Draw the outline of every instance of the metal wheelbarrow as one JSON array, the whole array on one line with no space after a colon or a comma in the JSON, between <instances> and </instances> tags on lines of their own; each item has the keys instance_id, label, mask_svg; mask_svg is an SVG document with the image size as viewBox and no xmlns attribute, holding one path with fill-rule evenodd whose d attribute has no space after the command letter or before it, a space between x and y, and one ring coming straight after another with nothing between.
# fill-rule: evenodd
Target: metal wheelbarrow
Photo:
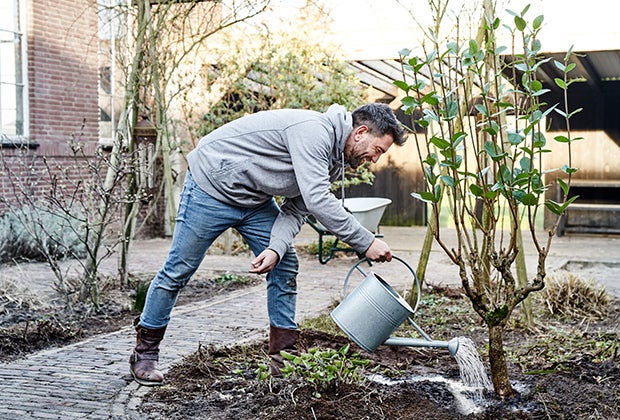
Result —
<instances>
[{"instance_id":1,"label":"metal wheelbarrow","mask_svg":"<svg viewBox=\"0 0 620 420\"><path fill-rule=\"evenodd\" d=\"M379 233L379 223L384 213L385 208L393 201L387 198L375 197L357 197L353 198L344 198L343 205L361 224L378 238L384 236ZM313 217L307 217L306 222L319 234L318 245L318 259L321 264L325 264L333 258L335 252L341 251L346 252L357 252L349 247L339 246L339 240L336 238L330 248L324 252L324 236L335 236ZM360 258L364 256L357 254Z\"/></svg>"}]
</instances>

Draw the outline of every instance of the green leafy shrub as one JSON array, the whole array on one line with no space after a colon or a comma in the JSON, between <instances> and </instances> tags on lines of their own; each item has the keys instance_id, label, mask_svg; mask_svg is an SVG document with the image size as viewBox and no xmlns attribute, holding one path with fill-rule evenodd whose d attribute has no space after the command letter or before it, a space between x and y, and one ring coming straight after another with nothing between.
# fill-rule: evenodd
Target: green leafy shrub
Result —
<instances>
[{"instance_id":1,"label":"green leafy shrub","mask_svg":"<svg viewBox=\"0 0 620 420\"><path fill-rule=\"evenodd\" d=\"M227 272L222 274L215 278L215 284L245 284L250 282L250 279L246 276L242 276L229 272Z\"/></svg>"},{"instance_id":2,"label":"green leafy shrub","mask_svg":"<svg viewBox=\"0 0 620 420\"><path fill-rule=\"evenodd\" d=\"M366 380L363 374L365 366L369 365L369 360L361 358L358 352L348 355L350 345L346 345L338 350L331 349L323 350L316 348L309 349L308 352L300 355L294 355L286 352L282 352L285 362L285 366L281 370L284 378L295 377L299 377L309 384L314 387L314 395L317 399L321 397L321 392L330 388L337 388L342 384L348 384L364 382Z\"/></svg>"},{"instance_id":3,"label":"green leafy shrub","mask_svg":"<svg viewBox=\"0 0 620 420\"><path fill-rule=\"evenodd\" d=\"M138 282L135 286L134 290L133 299L133 310L140 312L143 310L146 301L146 297L149 288L150 282Z\"/></svg>"}]
</instances>

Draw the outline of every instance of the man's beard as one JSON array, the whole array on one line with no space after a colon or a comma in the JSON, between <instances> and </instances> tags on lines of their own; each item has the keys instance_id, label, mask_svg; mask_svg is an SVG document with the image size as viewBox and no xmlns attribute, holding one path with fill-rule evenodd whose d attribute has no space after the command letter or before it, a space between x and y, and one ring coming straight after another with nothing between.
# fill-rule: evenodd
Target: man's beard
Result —
<instances>
[{"instance_id":1,"label":"man's beard","mask_svg":"<svg viewBox=\"0 0 620 420\"><path fill-rule=\"evenodd\" d=\"M347 162L352 169L356 169L362 164L363 158L364 157L352 153L347 160Z\"/></svg>"}]
</instances>

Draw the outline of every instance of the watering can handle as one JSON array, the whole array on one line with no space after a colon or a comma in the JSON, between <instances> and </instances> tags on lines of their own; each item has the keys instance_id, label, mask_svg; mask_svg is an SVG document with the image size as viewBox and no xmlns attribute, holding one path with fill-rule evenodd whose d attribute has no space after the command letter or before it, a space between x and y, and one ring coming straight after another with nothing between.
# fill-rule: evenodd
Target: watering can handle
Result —
<instances>
[{"instance_id":1,"label":"watering can handle","mask_svg":"<svg viewBox=\"0 0 620 420\"><path fill-rule=\"evenodd\" d=\"M416 300L415 304L413 308L413 312L415 312L420 302L421 296L421 286L417 276L415 272L412 268L406 261L401 258L397 256L393 255L392 258L400 262L407 268L414 280L415 285L416 289ZM343 287L343 297L347 297L347 289L348 283L353 271L357 270L364 276L369 275L361 269L360 266L362 263L366 262L370 265L373 263L366 257L361 259L350 268L345 280Z\"/></svg>"}]
</instances>

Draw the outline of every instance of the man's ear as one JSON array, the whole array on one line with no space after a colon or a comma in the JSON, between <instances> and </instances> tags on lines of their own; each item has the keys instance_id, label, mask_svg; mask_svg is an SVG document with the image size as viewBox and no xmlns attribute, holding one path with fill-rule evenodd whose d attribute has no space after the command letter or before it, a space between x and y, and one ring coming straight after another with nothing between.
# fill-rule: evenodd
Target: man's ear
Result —
<instances>
[{"instance_id":1,"label":"man's ear","mask_svg":"<svg viewBox=\"0 0 620 420\"><path fill-rule=\"evenodd\" d=\"M358 137L359 134L364 134L368 132L368 127L365 125L361 125L355 128L355 134L354 138L356 142L360 140Z\"/></svg>"}]
</instances>

